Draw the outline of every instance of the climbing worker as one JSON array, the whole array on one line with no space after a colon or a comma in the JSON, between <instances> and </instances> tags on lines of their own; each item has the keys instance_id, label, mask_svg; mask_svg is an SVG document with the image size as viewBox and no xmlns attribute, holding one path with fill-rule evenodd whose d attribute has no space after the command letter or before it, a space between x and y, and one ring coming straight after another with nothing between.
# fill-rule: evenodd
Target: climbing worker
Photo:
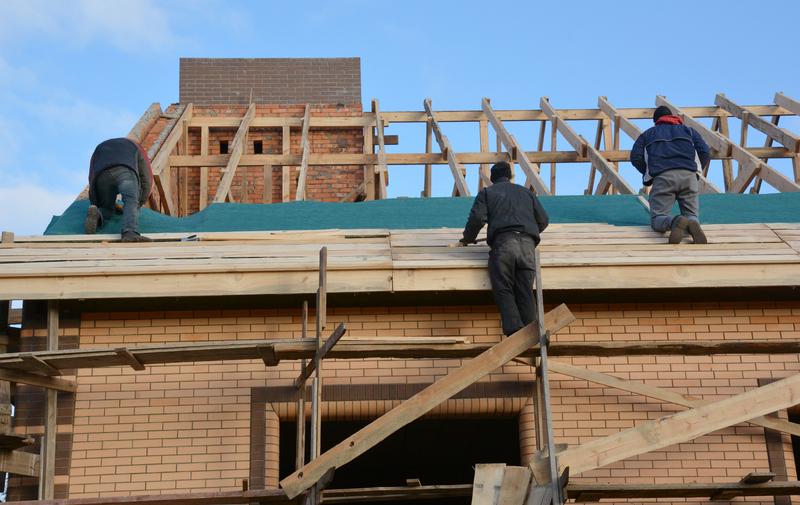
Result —
<instances>
[{"instance_id":1,"label":"climbing worker","mask_svg":"<svg viewBox=\"0 0 800 505\"><path fill-rule=\"evenodd\" d=\"M501 315L503 333L508 336L536 320L537 310L533 289L535 262L534 250L540 240L540 233L549 225L548 216L535 194L529 189L511 182L511 166L504 161L491 166L491 185L481 190L475 199L459 245L465 246L475 242L479 232L488 220L487 243L491 248L488 264L490 279L495 300Z\"/></svg>"},{"instance_id":2,"label":"climbing worker","mask_svg":"<svg viewBox=\"0 0 800 505\"><path fill-rule=\"evenodd\" d=\"M91 204L88 209L85 224L85 233L94 234L115 212L116 198L119 193L123 200L121 236L121 242L150 242L151 239L141 235L138 229L139 208L148 200L152 188L153 176L147 155L139 144L127 138L115 138L100 143L95 150L90 161L89 178L89 197Z\"/></svg>"},{"instance_id":3,"label":"climbing worker","mask_svg":"<svg viewBox=\"0 0 800 505\"><path fill-rule=\"evenodd\" d=\"M669 108L662 105L655 109L653 116L654 126L642 133L635 142L630 155L630 161L639 172L643 174L643 183L647 186L652 185L649 198L651 218L651 226L655 231L662 232L670 231L669 244L679 244L688 231L695 244L706 244L707 240L699 221L699 201L698 194L699 176L698 171L707 167L710 161L710 153L708 145L694 129L684 125L680 117L672 114ZM680 214L672 218L671 211L677 198Z\"/></svg>"}]
</instances>

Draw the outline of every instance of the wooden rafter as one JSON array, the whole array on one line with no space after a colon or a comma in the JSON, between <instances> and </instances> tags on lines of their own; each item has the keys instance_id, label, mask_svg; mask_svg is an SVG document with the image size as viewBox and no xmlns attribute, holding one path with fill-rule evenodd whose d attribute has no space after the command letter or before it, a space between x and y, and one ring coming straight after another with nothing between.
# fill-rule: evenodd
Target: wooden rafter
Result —
<instances>
[{"instance_id":1,"label":"wooden rafter","mask_svg":"<svg viewBox=\"0 0 800 505\"><path fill-rule=\"evenodd\" d=\"M558 453L558 460L561 468L570 467L570 475L579 474L631 457L672 445L688 441L711 432L795 405L800 394L800 373L776 382L686 411L664 417L606 437L594 440Z\"/></svg>"},{"instance_id":2,"label":"wooden rafter","mask_svg":"<svg viewBox=\"0 0 800 505\"><path fill-rule=\"evenodd\" d=\"M293 498L310 487L332 468L339 468L365 452L393 433L426 413L468 386L538 343L540 335L535 324L531 324L495 345L491 349L471 360L402 403L393 409L282 480L280 484L289 498ZM553 334L573 321L574 317L566 306L562 305L547 313L545 317L545 327Z\"/></svg>"},{"instance_id":3,"label":"wooden rafter","mask_svg":"<svg viewBox=\"0 0 800 505\"><path fill-rule=\"evenodd\" d=\"M222 203L231 200L230 189L242 156L245 150L245 145L248 133L252 120L255 116L255 103L251 103L241 122L233 140L230 150L230 154L217 189L213 202L216 203Z\"/></svg>"},{"instance_id":4,"label":"wooden rafter","mask_svg":"<svg viewBox=\"0 0 800 505\"><path fill-rule=\"evenodd\" d=\"M497 134L498 138L506 148L512 161L517 161L522 169L526 176L526 185L533 187L537 194L544 195L550 194L546 186L539 173L540 169L537 164L530 162L525 152L522 150L517 141L506 129L501 120L495 113L488 98L483 98L482 103L482 109Z\"/></svg>"},{"instance_id":5,"label":"wooden rafter","mask_svg":"<svg viewBox=\"0 0 800 505\"><path fill-rule=\"evenodd\" d=\"M540 102L540 106L545 113L557 126L558 130L576 151L582 156L588 157L591 161L593 166L599 170L605 179L609 182L622 194L635 194L637 193L620 175L614 168L600 153L596 148L588 143L582 136L577 134L572 128L551 105L547 97L541 97Z\"/></svg>"},{"instance_id":6,"label":"wooden rafter","mask_svg":"<svg viewBox=\"0 0 800 505\"><path fill-rule=\"evenodd\" d=\"M615 127L620 129L626 133L634 141L641 135L642 131L631 121L627 118L621 115L617 109L611 104L605 96L598 97L598 105L601 111L614 121ZM700 193L721 193L720 189L715 185L704 175L698 171L700 179Z\"/></svg>"},{"instance_id":7,"label":"wooden rafter","mask_svg":"<svg viewBox=\"0 0 800 505\"><path fill-rule=\"evenodd\" d=\"M141 117L128 133L127 138L128 138L140 144L142 144L147 134L155 123L160 117L162 113L161 107L159 103L152 103L149 108L145 111Z\"/></svg>"},{"instance_id":8,"label":"wooden rafter","mask_svg":"<svg viewBox=\"0 0 800 505\"><path fill-rule=\"evenodd\" d=\"M757 115L753 114L747 109L739 105L727 98L724 94L721 93L716 95L715 104L730 113L734 116L768 136L781 144L791 151L800 152L800 140L797 136L785 129L781 128Z\"/></svg>"},{"instance_id":9,"label":"wooden rafter","mask_svg":"<svg viewBox=\"0 0 800 505\"><path fill-rule=\"evenodd\" d=\"M551 372L557 373L618 389L682 406L689 407L698 407L711 402L700 400L692 399L670 390L631 380L624 380L610 375L565 363L549 361L548 367ZM800 436L800 424L764 416L760 416L746 421L752 424L776 430L796 436Z\"/></svg>"},{"instance_id":10,"label":"wooden rafter","mask_svg":"<svg viewBox=\"0 0 800 505\"><path fill-rule=\"evenodd\" d=\"M310 153L310 140L309 136L310 126L310 104L306 104L303 120L303 124L301 136L301 149L302 155L298 178L296 193L296 201L301 201L306 199L307 178L308 168L308 160Z\"/></svg>"},{"instance_id":11,"label":"wooden rafter","mask_svg":"<svg viewBox=\"0 0 800 505\"><path fill-rule=\"evenodd\" d=\"M377 153L375 169L377 173L378 186L376 195L378 199L387 199L387 187L388 183L387 178L388 174L384 138L384 120L381 115L378 99L372 99L372 109L375 119L375 125L377 140Z\"/></svg>"},{"instance_id":12,"label":"wooden rafter","mask_svg":"<svg viewBox=\"0 0 800 505\"><path fill-rule=\"evenodd\" d=\"M169 133L160 145L154 156L151 156L152 161L151 166L162 209L167 215L173 215L177 210L171 191L170 184L170 159L173 151L180 141L184 131L183 125L188 123L191 119L193 114L193 104L189 103L185 107L180 115L175 121Z\"/></svg>"},{"instance_id":13,"label":"wooden rafter","mask_svg":"<svg viewBox=\"0 0 800 505\"><path fill-rule=\"evenodd\" d=\"M432 109L431 98L424 99L424 106L429 119L428 123L431 128L442 153L446 159L454 178L456 191L459 196L471 196L464 177L465 169L459 162L447 136L442 133L440 126Z\"/></svg>"},{"instance_id":14,"label":"wooden rafter","mask_svg":"<svg viewBox=\"0 0 800 505\"><path fill-rule=\"evenodd\" d=\"M786 95L782 91L775 94L774 100L775 104L787 110L794 115L800 115L800 102ZM757 114L762 115L763 113L756 112L752 112ZM753 111L754 107L751 107L750 110Z\"/></svg>"},{"instance_id":15,"label":"wooden rafter","mask_svg":"<svg viewBox=\"0 0 800 505\"><path fill-rule=\"evenodd\" d=\"M734 158L742 164L741 172L732 183L730 190L734 192L743 192L753 179L757 175L772 186L780 191L788 192L793 191L800 191L800 186L776 170L759 159L747 150L733 142L728 138L711 130L707 127L681 110L662 96L658 96L655 104L667 106L675 114L683 118L684 124L692 127L701 135L711 148Z\"/></svg>"}]
</instances>

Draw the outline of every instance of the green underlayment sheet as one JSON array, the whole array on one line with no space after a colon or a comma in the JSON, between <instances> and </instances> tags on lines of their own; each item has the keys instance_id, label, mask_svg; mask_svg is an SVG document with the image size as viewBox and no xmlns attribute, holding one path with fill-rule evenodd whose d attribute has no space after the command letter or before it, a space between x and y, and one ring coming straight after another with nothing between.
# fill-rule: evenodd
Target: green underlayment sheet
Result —
<instances>
[{"instance_id":1,"label":"green underlayment sheet","mask_svg":"<svg viewBox=\"0 0 800 505\"><path fill-rule=\"evenodd\" d=\"M465 224L473 198L402 198L354 203L335 203L307 201L272 204L214 204L196 214L182 218L170 217L144 208L140 214L140 232L145 233L168 232L204 232L379 228L392 229L437 228L444 227L460 228ZM701 222L715 224L800 222L800 192L761 195L723 194L701 195ZM622 226L649 225L648 215L633 195L581 196L553 196L540 198L553 223L605 223ZM45 231L45 235L82 234L89 201L75 201L61 216L55 216ZM120 233L121 216L116 215L97 233Z\"/></svg>"}]
</instances>

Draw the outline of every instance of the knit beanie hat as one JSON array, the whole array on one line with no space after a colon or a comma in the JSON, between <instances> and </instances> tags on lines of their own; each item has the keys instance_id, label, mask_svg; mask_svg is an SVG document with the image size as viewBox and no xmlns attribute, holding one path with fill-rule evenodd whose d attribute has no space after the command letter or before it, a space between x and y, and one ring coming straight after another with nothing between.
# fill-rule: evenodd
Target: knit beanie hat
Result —
<instances>
[{"instance_id":1,"label":"knit beanie hat","mask_svg":"<svg viewBox=\"0 0 800 505\"><path fill-rule=\"evenodd\" d=\"M653 114L653 123L657 122L659 118L665 115L671 115L672 111L666 106L663 105L656 108Z\"/></svg>"},{"instance_id":2,"label":"knit beanie hat","mask_svg":"<svg viewBox=\"0 0 800 505\"><path fill-rule=\"evenodd\" d=\"M502 161L495 164L491 167L491 174L490 178L493 183L502 178L511 179L511 168L508 162Z\"/></svg>"}]
</instances>

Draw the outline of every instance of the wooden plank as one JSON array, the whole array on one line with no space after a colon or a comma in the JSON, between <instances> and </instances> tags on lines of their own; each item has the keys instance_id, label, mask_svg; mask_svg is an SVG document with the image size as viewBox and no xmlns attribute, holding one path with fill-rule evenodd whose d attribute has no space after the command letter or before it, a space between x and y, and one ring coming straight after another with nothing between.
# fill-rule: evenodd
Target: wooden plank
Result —
<instances>
[{"instance_id":1,"label":"wooden plank","mask_svg":"<svg viewBox=\"0 0 800 505\"><path fill-rule=\"evenodd\" d=\"M800 139L792 133L769 122L757 115L753 114L748 110L729 99L724 94L720 93L716 95L715 104L739 119L747 122L748 125L752 126L769 137L780 143L790 150L796 152L800 151Z\"/></svg>"},{"instance_id":2,"label":"wooden plank","mask_svg":"<svg viewBox=\"0 0 800 505\"><path fill-rule=\"evenodd\" d=\"M0 452L0 472L5 472L13 474L35 477L40 476L40 458L37 454L19 451L12 451L4 450Z\"/></svg>"},{"instance_id":3,"label":"wooden plank","mask_svg":"<svg viewBox=\"0 0 800 505\"><path fill-rule=\"evenodd\" d=\"M431 385L343 441L297 471L282 480L280 485L291 499L295 497L313 484L331 467L339 468L372 447L399 429L416 419L498 367L534 346L538 341L538 333L534 325L529 325ZM553 334L571 322L575 318L563 304L546 314L545 320L546 328Z\"/></svg>"},{"instance_id":4,"label":"wooden plank","mask_svg":"<svg viewBox=\"0 0 800 505\"><path fill-rule=\"evenodd\" d=\"M12 432L12 422L11 415L12 411L11 400L11 384L0 375L0 435L7 434ZM15 318L12 317L10 306L12 304L7 300L0 300L0 352L4 353L8 352L9 336L9 326ZM6 243L1 238L0 243ZM21 314L18 314L18 319L21 319Z\"/></svg>"},{"instance_id":5,"label":"wooden plank","mask_svg":"<svg viewBox=\"0 0 800 505\"><path fill-rule=\"evenodd\" d=\"M340 323L331 335L326 340L324 344L315 354L311 361L303 367L302 366L300 376L296 379L295 384L299 387L304 384L306 380L310 377L316 368L316 361L324 359L328 353L346 332L346 326L342 323Z\"/></svg>"},{"instance_id":6,"label":"wooden plank","mask_svg":"<svg viewBox=\"0 0 800 505\"><path fill-rule=\"evenodd\" d=\"M363 126L363 133L364 143L362 151L365 159L358 164L363 164L363 176L365 187L365 191L366 195L365 200L374 200L376 196L375 187L375 172L373 164L367 161L367 157L374 158L374 143L373 125Z\"/></svg>"},{"instance_id":7,"label":"wooden plank","mask_svg":"<svg viewBox=\"0 0 800 505\"><path fill-rule=\"evenodd\" d=\"M509 133L504 126L501 119L497 116L491 106L488 98L483 98L482 103L482 108L498 137L511 155L513 161L518 161L527 178L537 193L546 195L550 194L544 182L541 178L539 174L540 169L538 165L530 162L526 154L520 147L514 136Z\"/></svg>"},{"instance_id":8,"label":"wooden plank","mask_svg":"<svg viewBox=\"0 0 800 505\"><path fill-rule=\"evenodd\" d=\"M139 371L145 370L145 366L126 348L122 347L123 348L116 348L114 351L118 356L129 364L132 369Z\"/></svg>"},{"instance_id":9,"label":"wooden plank","mask_svg":"<svg viewBox=\"0 0 800 505\"><path fill-rule=\"evenodd\" d=\"M420 197L429 198L432 196L432 164L429 163L424 166L424 173L423 190ZM432 152L432 135L433 131L431 122L429 119L426 123L426 139L425 150L426 154Z\"/></svg>"},{"instance_id":10,"label":"wooden plank","mask_svg":"<svg viewBox=\"0 0 800 505\"><path fill-rule=\"evenodd\" d=\"M800 115L800 102L788 96L782 92L776 92L774 99L775 104L787 110L794 115ZM753 111L754 114L763 115L768 115L763 113Z\"/></svg>"},{"instance_id":11,"label":"wooden plank","mask_svg":"<svg viewBox=\"0 0 800 505\"><path fill-rule=\"evenodd\" d=\"M72 393L77 392L77 383L73 381L69 381L11 369L4 369L0 368L0 380L17 383L26 384Z\"/></svg>"},{"instance_id":12,"label":"wooden plank","mask_svg":"<svg viewBox=\"0 0 800 505\"><path fill-rule=\"evenodd\" d=\"M464 177L465 168L458 162L455 152L446 135L443 134L433 111L430 98L424 99L424 107L429 117L429 124L434 134L440 150L446 158L455 182L457 196L471 196Z\"/></svg>"},{"instance_id":13,"label":"wooden plank","mask_svg":"<svg viewBox=\"0 0 800 505\"><path fill-rule=\"evenodd\" d=\"M381 116L379 107L379 103L377 99L372 99L372 111L375 117L375 125L378 140L377 163L375 169L377 173L377 180L376 199L387 199L387 175L388 171L384 140L384 121Z\"/></svg>"},{"instance_id":14,"label":"wooden plank","mask_svg":"<svg viewBox=\"0 0 800 505\"><path fill-rule=\"evenodd\" d=\"M306 199L307 174L308 170L308 160L310 152L310 140L309 136L310 120L310 104L306 104L303 120L303 125L301 135L301 149L302 155L297 185L295 201L301 201Z\"/></svg>"},{"instance_id":15,"label":"wooden plank","mask_svg":"<svg viewBox=\"0 0 800 505\"><path fill-rule=\"evenodd\" d=\"M298 385L298 394L296 406L296 439L295 448L296 452L295 465L295 469L298 470L305 464L305 408L306 386L305 380ZM308 318L308 304L307 300L303 300L301 322L301 338L305 340L307 338ZM302 371L306 366L306 360L302 359L300 365Z\"/></svg>"},{"instance_id":16,"label":"wooden plank","mask_svg":"<svg viewBox=\"0 0 800 505\"><path fill-rule=\"evenodd\" d=\"M264 190L264 194L263 203L268 204L272 203L273 181L272 177L273 175L273 169L272 165L265 164L263 168Z\"/></svg>"},{"instance_id":17,"label":"wooden plank","mask_svg":"<svg viewBox=\"0 0 800 505\"><path fill-rule=\"evenodd\" d=\"M653 484L569 484L567 490L570 498L580 502L588 501L632 499L675 498L709 498L724 493L733 493L729 496L776 496L795 495L800 493L800 481L783 481L751 485L738 483L675 483Z\"/></svg>"},{"instance_id":18,"label":"wooden plank","mask_svg":"<svg viewBox=\"0 0 800 505\"><path fill-rule=\"evenodd\" d=\"M222 177L217 187L217 191L213 200L214 203L223 203L231 200L230 189L241 158L245 150L245 145L251 122L255 115L255 103L251 103L247 111L242 119L229 151L230 153L228 161L223 171Z\"/></svg>"},{"instance_id":19,"label":"wooden plank","mask_svg":"<svg viewBox=\"0 0 800 505\"><path fill-rule=\"evenodd\" d=\"M488 121L480 121L479 124L480 149L481 153L488 153L489 149L488 124ZM479 190L491 185L490 174L490 168L488 163L481 163L479 169Z\"/></svg>"},{"instance_id":20,"label":"wooden plank","mask_svg":"<svg viewBox=\"0 0 800 505\"><path fill-rule=\"evenodd\" d=\"M528 490L531 483L531 471L528 467L507 466L503 475L501 488L499 496L497 500L497 505L522 505L528 494Z\"/></svg>"},{"instance_id":21,"label":"wooden plank","mask_svg":"<svg viewBox=\"0 0 800 505\"><path fill-rule=\"evenodd\" d=\"M498 500L500 495L503 482L506 464L475 464L475 475L473 483L472 505L498 505Z\"/></svg>"},{"instance_id":22,"label":"wooden plank","mask_svg":"<svg viewBox=\"0 0 800 505\"><path fill-rule=\"evenodd\" d=\"M800 391L800 373L771 384L753 389L744 393L706 404L700 407L661 418L615 434L610 436L594 440L558 453L558 458L561 469L569 467L571 475L578 474L610 464L624 459L696 438L705 434L795 405Z\"/></svg>"},{"instance_id":23,"label":"wooden plank","mask_svg":"<svg viewBox=\"0 0 800 505\"><path fill-rule=\"evenodd\" d=\"M53 389L47 389L45 393L44 438L41 446L39 491L38 492L39 499L45 500L54 499L56 448L57 424L57 391ZM46 343L48 351L57 351L59 346L60 318L58 301L50 301L47 306L47 336Z\"/></svg>"},{"instance_id":24,"label":"wooden plank","mask_svg":"<svg viewBox=\"0 0 800 505\"><path fill-rule=\"evenodd\" d=\"M709 401L690 399L676 392L635 381L620 379L616 377L584 368L564 363L550 361L547 366L551 372L557 373L618 389L678 405L694 408L710 403ZM795 436L800 436L800 424L764 416L748 419L749 423L791 434Z\"/></svg>"},{"instance_id":25,"label":"wooden plank","mask_svg":"<svg viewBox=\"0 0 800 505\"><path fill-rule=\"evenodd\" d=\"M204 166L200 168L200 178L199 201L199 210L203 210L208 204L208 166ZM201 156L207 156L209 149L209 129L206 125L201 128L200 150Z\"/></svg>"},{"instance_id":26,"label":"wooden plank","mask_svg":"<svg viewBox=\"0 0 800 505\"><path fill-rule=\"evenodd\" d=\"M282 201L286 202L291 199L290 172L291 168L282 163L274 163L278 165L283 165L281 170L282 178ZM282 154L287 157L291 152L291 130L289 126L284 126L282 130Z\"/></svg>"},{"instance_id":27,"label":"wooden plank","mask_svg":"<svg viewBox=\"0 0 800 505\"><path fill-rule=\"evenodd\" d=\"M704 125L681 110L662 96L657 96L656 101L657 105L667 106L676 115L681 116L685 124L695 129L713 149L725 153L729 153L733 158L742 163L743 170L733 182L730 190L736 192L743 192L755 176L758 175L777 190L786 192L793 191L800 191L800 186L790 180L785 176L756 157L747 150L734 143L729 139L709 129Z\"/></svg>"}]
</instances>

